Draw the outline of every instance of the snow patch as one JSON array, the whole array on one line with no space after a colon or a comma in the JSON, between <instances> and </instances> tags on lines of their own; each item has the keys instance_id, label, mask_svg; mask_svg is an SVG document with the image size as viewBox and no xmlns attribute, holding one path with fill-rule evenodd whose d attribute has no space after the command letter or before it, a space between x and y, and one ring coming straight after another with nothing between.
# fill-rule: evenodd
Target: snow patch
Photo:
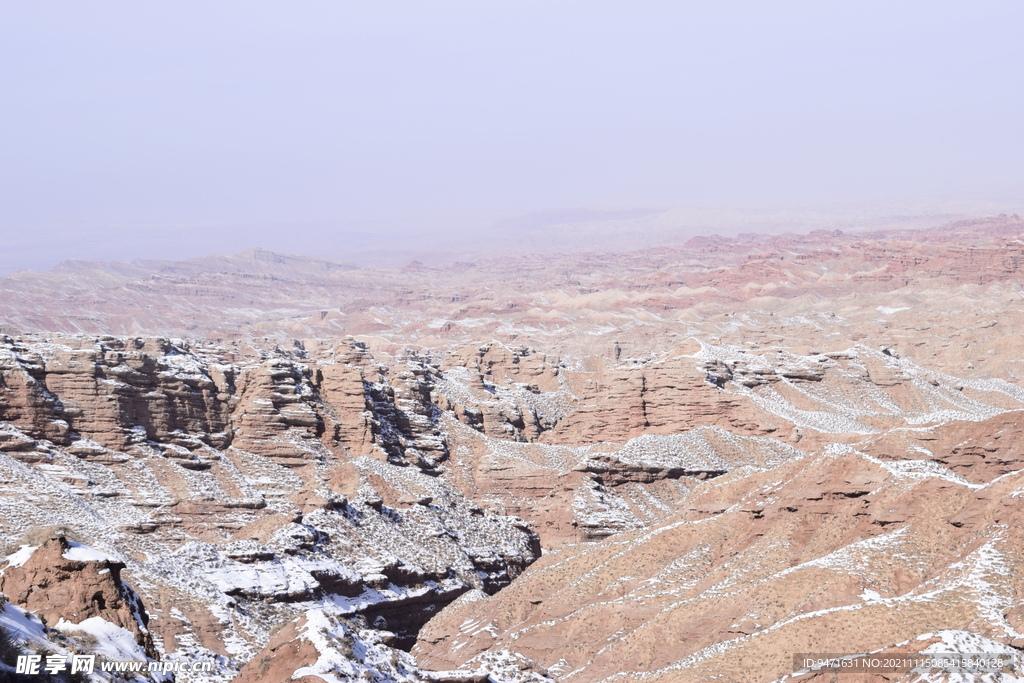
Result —
<instances>
[{"instance_id":1,"label":"snow patch","mask_svg":"<svg viewBox=\"0 0 1024 683\"><path fill-rule=\"evenodd\" d=\"M8 564L6 568L23 566L28 560L32 554L39 546L22 545L19 550L7 557L6 560Z\"/></svg>"},{"instance_id":2,"label":"snow patch","mask_svg":"<svg viewBox=\"0 0 1024 683\"><path fill-rule=\"evenodd\" d=\"M108 554L87 545L78 542L68 541L69 547L63 554L63 558L65 559L83 562L102 561L118 562L118 560Z\"/></svg>"},{"instance_id":3,"label":"snow patch","mask_svg":"<svg viewBox=\"0 0 1024 683\"><path fill-rule=\"evenodd\" d=\"M92 651L106 659L115 660L145 660L149 659L144 649L135 642L134 634L127 630L100 617L96 616L84 620L77 624L73 623L62 618L53 628L68 635L80 633L85 633L95 638L97 643Z\"/></svg>"}]
</instances>

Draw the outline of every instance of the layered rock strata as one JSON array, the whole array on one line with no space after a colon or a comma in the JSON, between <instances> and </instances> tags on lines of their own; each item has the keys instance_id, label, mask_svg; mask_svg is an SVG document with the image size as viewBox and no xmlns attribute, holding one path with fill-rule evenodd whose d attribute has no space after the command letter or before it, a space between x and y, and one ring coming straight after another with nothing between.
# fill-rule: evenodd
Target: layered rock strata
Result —
<instances>
[{"instance_id":1,"label":"layered rock strata","mask_svg":"<svg viewBox=\"0 0 1024 683\"><path fill-rule=\"evenodd\" d=\"M955 418L1015 425L1010 409L1024 407L1024 391L1005 381L957 378L860 345L828 354L760 353L693 340L666 354L641 361L592 360L574 365L527 348L479 345L443 354L405 353L378 361L359 343L250 346L114 337L7 338L4 348L3 418L4 532L11 542L54 525L99 541L142 593L151 615L152 648L166 655L214 660L226 680L263 649L288 647L295 637L267 644L273 628L318 609L339 633L369 628L381 647L411 647L425 622L467 590L487 596L509 586L546 546L549 550L661 528L686 507L717 515L738 502L701 502L718 483L793 466L827 442L847 441L896 462L930 439L959 439ZM965 469L979 462L978 478L1011 471L1017 455L964 442L934 467ZM449 670L493 649L474 642L458 663L425 646L446 622L441 619L418 646L429 663ZM545 653L505 642L500 649L515 650L557 675L559 666ZM869 530L900 522L882 517L865 522ZM24 604L50 620L45 605ZM11 585L26 581L12 568ZM764 509L743 513L763 520ZM837 513L834 502L818 504Z\"/></svg>"},{"instance_id":2,"label":"layered rock strata","mask_svg":"<svg viewBox=\"0 0 1024 683\"><path fill-rule=\"evenodd\" d=\"M348 342L316 361L303 350L245 352L162 340L107 338L52 338L46 341L8 341L4 349L3 419L0 466L3 490L0 525L11 550L54 527L100 544L112 559L99 571L114 582L123 569L143 595L151 614L152 647L168 655L211 659L227 678L264 645L269 630L291 614L303 614L316 604L336 619L363 618L394 646L410 647L419 627L440 608L467 590L496 591L507 584L540 554L536 535L518 518L486 513L438 475L448 447L438 430L423 363L414 359L389 382L390 368L375 364L360 346ZM6 569L0 579L9 597L49 622L68 610L92 611L63 599L63 583L38 578L30 564ZM54 560L54 567L87 582L72 560ZM32 557L47 558L58 551L45 544ZM115 600L99 591L93 602L113 605Z\"/></svg>"},{"instance_id":3,"label":"layered rock strata","mask_svg":"<svg viewBox=\"0 0 1024 683\"><path fill-rule=\"evenodd\" d=\"M793 670L794 649L884 652L974 647L990 653L1023 647L1018 558L1022 342L1019 219L1003 217L934 231L723 238L641 253L498 260L452 271L362 272L267 256L222 263L225 273L197 264L164 264L148 288L131 288L155 266L70 265L50 275L21 274L0 291L4 336L0 337L0 530L9 558L0 576L10 601L0 617L30 633L37 647L64 647L53 619L98 619L122 630L141 655L210 663L216 672L193 680L567 680L776 680L825 675ZM178 331L184 310L212 339L17 332L50 328L130 331L128 319L101 310L104 297L83 295L99 275L137 305L139 325ZM76 315L31 294L55 278L80 290ZM201 296L171 282L182 267L211 286ZM123 580L141 596L132 631ZM84 543L105 559L73 559ZM348 331L359 337L307 338L315 333ZM231 325L269 336L233 336Z\"/></svg>"}]
</instances>

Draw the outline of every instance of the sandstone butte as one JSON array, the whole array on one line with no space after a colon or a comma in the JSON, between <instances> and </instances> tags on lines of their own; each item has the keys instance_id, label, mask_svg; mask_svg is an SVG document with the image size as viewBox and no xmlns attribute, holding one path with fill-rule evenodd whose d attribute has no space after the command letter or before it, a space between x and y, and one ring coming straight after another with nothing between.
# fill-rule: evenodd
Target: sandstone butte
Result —
<instances>
[{"instance_id":1,"label":"sandstone butte","mask_svg":"<svg viewBox=\"0 0 1024 683\"><path fill-rule=\"evenodd\" d=\"M919 230L696 238L683 245L635 252L529 256L389 271L259 251L180 262L66 263L47 273L19 272L0 282L0 674L0 680L48 680L13 673L18 653L207 663L213 672L139 673L136 680L244 682L427 681L1003 681L1024 680L1021 664L1000 674L880 673L837 674L798 667L796 653L986 653L1011 657L1024 652L1024 303L1024 220L1003 216ZM98 669L90 680L122 680Z\"/></svg>"}]
</instances>

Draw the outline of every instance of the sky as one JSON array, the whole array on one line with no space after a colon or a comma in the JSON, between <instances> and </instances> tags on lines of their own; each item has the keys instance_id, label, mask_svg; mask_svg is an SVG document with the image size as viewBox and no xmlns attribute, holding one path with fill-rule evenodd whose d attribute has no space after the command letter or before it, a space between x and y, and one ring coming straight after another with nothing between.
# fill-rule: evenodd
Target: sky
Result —
<instances>
[{"instance_id":1,"label":"sky","mask_svg":"<svg viewBox=\"0 0 1024 683\"><path fill-rule=\"evenodd\" d=\"M453 244L469 236L515 229L515 216L582 210L623 214L679 207L867 207L862 212L1024 210L1024 2L734 2L525 0L474 2L216 1L137 2L49 0L43 3L0 0L0 276L17 268L47 268L66 258L187 257L259 247L340 258L412 245Z\"/></svg>"}]
</instances>

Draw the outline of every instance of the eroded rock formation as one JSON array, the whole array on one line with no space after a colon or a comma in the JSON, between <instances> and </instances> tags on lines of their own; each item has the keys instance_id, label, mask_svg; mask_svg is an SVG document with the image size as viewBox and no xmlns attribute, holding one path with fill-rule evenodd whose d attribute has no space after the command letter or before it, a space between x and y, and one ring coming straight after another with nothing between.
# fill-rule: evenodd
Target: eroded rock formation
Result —
<instances>
[{"instance_id":1,"label":"eroded rock formation","mask_svg":"<svg viewBox=\"0 0 1024 683\"><path fill-rule=\"evenodd\" d=\"M7 333L0 337L0 530L12 558L54 527L106 555L102 562L71 559L56 539L0 569L0 591L47 622L85 613L129 630L152 655L212 663L219 681L327 680L344 676L400 681L774 680L793 675L793 651L892 651L899 647L1024 648L1020 576L1021 358L1020 220L1004 217L923 232L724 238L632 254L497 260L443 274L425 267L387 274L288 260L239 261L220 273L192 264L165 265L149 291L142 326L176 333L185 309L208 339L136 334L118 314L96 310L89 319L126 335L70 334L88 323L31 293L64 280L86 290L103 265L78 265L47 275L19 274L0 295ZM315 316L241 321L285 300L317 306ZM119 576L139 592L149 618L132 631ZM189 268L189 277L218 283L186 294L170 281ZM114 269L124 288L150 272L138 264ZM227 306L240 296L272 304ZM215 324L209 311L230 308Z\"/></svg>"}]
</instances>

